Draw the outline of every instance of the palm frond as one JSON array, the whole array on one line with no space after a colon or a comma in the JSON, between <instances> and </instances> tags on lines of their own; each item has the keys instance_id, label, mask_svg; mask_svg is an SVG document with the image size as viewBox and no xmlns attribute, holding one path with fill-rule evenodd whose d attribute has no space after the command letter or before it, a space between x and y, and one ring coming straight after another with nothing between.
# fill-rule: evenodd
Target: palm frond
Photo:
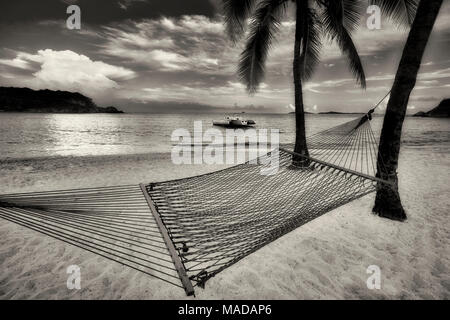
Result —
<instances>
[{"instance_id":1,"label":"palm frond","mask_svg":"<svg viewBox=\"0 0 450 320\"><path fill-rule=\"evenodd\" d=\"M362 12L364 8L360 0L341 0L343 11L343 24L346 30L351 34L360 24Z\"/></svg>"},{"instance_id":2,"label":"palm frond","mask_svg":"<svg viewBox=\"0 0 450 320\"><path fill-rule=\"evenodd\" d=\"M344 16L346 11L343 7L347 1L343 0L331 1L324 2L322 13L322 24L324 31L331 39L336 40L339 47L343 53L347 55L350 71L355 77L358 83L364 88L366 87L365 73L359 55L351 37L350 32L344 25L345 18ZM356 16L352 16L351 21L356 18ZM352 15L356 15L356 11L354 10Z\"/></svg>"},{"instance_id":3,"label":"palm frond","mask_svg":"<svg viewBox=\"0 0 450 320\"><path fill-rule=\"evenodd\" d=\"M328 12L333 12L334 19L338 21L351 33L359 26L361 17L364 10L364 6L360 0L318 0L319 6L321 8L328 8Z\"/></svg>"},{"instance_id":4,"label":"palm frond","mask_svg":"<svg viewBox=\"0 0 450 320\"><path fill-rule=\"evenodd\" d=\"M304 13L302 21L299 22L303 24L303 28L304 34L300 36L302 38L300 59L301 71L301 76L304 81L310 79L314 71L320 60L320 51L322 46L321 39L321 24L316 12L312 9L308 7L307 12Z\"/></svg>"},{"instance_id":5,"label":"palm frond","mask_svg":"<svg viewBox=\"0 0 450 320\"><path fill-rule=\"evenodd\" d=\"M414 20L419 2L419 0L369 0L370 4L379 6L382 12L392 18L393 21L399 24L408 25L408 26L412 25L413 21Z\"/></svg>"},{"instance_id":6,"label":"palm frond","mask_svg":"<svg viewBox=\"0 0 450 320\"><path fill-rule=\"evenodd\" d=\"M225 24L227 33L231 40L235 42L239 40L245 32L247 22L246 20L250 15L254 7L257 0L222 0L222 7L224 15Z\"/></svg>"},{"instance_id":7,"label":"palm frond","mask_svg":"<svg viewBox=\"0 0 450 320\"><path fill-rule=\"evenodd\" d=\"M241 55L239 65L239 75L241 80L247 87L247 91L251 94L255 93L264 77L265 69L265 64L274 36L279 28L282 14L284 13L287 0L262 0L258 5L252 20L246 45L244 50Z\"/></svg>"},{"instance_id":8,"label":"palm frond","mask_svg":"<svg viewBox=\"0 0 450 320\"><path fill-rule=\"evenodd\" d=\"M357 83L361 85L362 88L366 88L366 81L365 72L360 58L356 48L352 39L349 33L343 28L341 31L342 35L338 37L338 43L342 51L347 55L348 59L349 68L351 72L356 79Z\"/></svg>"}]
</instances>

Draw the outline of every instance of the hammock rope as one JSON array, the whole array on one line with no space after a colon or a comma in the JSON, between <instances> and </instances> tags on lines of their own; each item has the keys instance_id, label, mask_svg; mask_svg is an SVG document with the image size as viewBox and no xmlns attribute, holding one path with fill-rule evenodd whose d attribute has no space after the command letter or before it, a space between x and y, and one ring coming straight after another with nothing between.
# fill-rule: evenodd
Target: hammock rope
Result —
<instances>
[{"instance_id":1,"label":"hammock rope","mask_svg":"<svg viewBox=\"0 0 450 320\"><path fill-rule=\"evenodd\" d=\"M307 157L293 152L294 144L287 144L257 159L222 170L198 176L137 186L135 185L0 195L0 217L115 261L182 288L189 294L193 294L195 286L204 287L206 281L221 271L274 240L308 222L338 207L375 191L377 183L391 183L376 177L377 171L384 170L382 161L377 163L377 142L370 125L371 114L376 107L364 116L308 137L309 155L309 165L304 168L292 165L294 156ZM278 173L271 175L262 175L261 170L271 166L267 161L269 156L278 156L279 162Z\"/></svg>"},{"instance_id":2,"label":"hammock rope","mask_svg":"<svg viewBox=\"0 0 450 320\"><path fill-rule=\"evenodd\" d=\"M161 236L159 229L152 216L144 196L139 186L122 186L118 187L108 187L58 191L28 193L0 196L0 217L4 219L31 229L117 262L182 288L179 282L179 278L166 245Z\"/></svg>"},{"instance_id":3,"label":"hammock rope","mask_svg":"<svg viewBox=\"0 0 450 320\"><path fill-rule=\"evenodd\" d=\"M204 286L205 282L219 272L272 241L331 210L374 191L378 182L390 183L375 177L377 144L368 120L362 123L360 118L313 136L309 139L310 165L306 168L297 168L292 166L292 156L299 155L291 151L294 145L286 145L279 149L279 169L277 174L270 176L261 175L260 170L265 164L254 165L247 163L220 171L185 179L149 184L146 189L171 238L190 280L197 286Z\"/></svg>"}]
</instances>

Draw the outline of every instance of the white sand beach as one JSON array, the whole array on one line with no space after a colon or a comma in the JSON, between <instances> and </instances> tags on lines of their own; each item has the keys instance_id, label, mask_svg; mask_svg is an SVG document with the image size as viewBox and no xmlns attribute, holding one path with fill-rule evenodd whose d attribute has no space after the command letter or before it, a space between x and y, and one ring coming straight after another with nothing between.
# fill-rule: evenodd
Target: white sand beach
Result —
<instances>
[{"instance_id":1,"label":"white sand beach","mask_svg":"<svg viewBox=\"0 0 450 320\"><path fill-rule=\"evenodd\" d=\"M299 228L243 259L208 281L205 289L196 288L196 298L203 299L436 299L450 299L450 224L448 218L450 206L448 181L450 162L447 152L431 152L430 148L403 147L399 169L401 196L409 218L404 224L371 215L374 193L337 209ZM189 299L181 289L109 260L7 221L0 220L0 299ZM0 193L44 190L49 184L54 189L95 186L93 180L99 185L112 185L164 180L197 174L217 169L211 166L176 166L168 163L166 154L81 158L75 157L42 161L43 167L36 168L33 164L6 162L2 164L2 171L8 178L0 187ZM81 267L81 290L68 290L66 268L74 264ZM372 264L381 268L381 290L369 290L365 282L369 276L365 271ZM28 172L24 181L23 169Z\"/></svg>"}]
</instances>

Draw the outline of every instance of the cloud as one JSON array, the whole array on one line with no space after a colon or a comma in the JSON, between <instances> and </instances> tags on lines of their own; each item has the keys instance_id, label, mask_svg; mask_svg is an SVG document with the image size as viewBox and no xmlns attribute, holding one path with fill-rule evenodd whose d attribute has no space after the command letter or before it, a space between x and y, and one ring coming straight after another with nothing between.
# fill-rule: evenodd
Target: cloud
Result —
<instances>
[{"instance_id":1,"label":"cloud","mask_svg":"<svg viewBox=\"0 0 450 320\"><path fill-rule=\"evenodd\" d=\"M432 86L439 85L439 81L437 80L421 80L420 83L424 85L430 85Z\"/></svg>"},{"instance_id":2,"label":"cloud","mask_svg":"<svg viewBox=\"0 0 450 320\"><path fill-rule=\"evenodd\" d=\"M147 0L122 0L117 2L119 3L118 4L121 9L126 10L135 3L138 2L147 2Z\"/></svg>"},{"instance_id":3,"label":"cloud","mask_svg":"<svg viewBox=\"0 0 450 320\"><path fill-rule=\"evenodd\" d=\"M321 89L328 88L328 89L333 88L340 87L352 84L356 82L352 79L339 79L335 80L327 80L319 82L309 82L305 84L303 88L308 91L315 93L329 93L332 91L327 90L323 90Z\"/></svg>"},{"instance_id":4,"label":"cloud","mask_svg":"<svg viewBox=\"0 0 450 320\"><path fill-rule=\"evenodd\" d=\"M434 84L438 83L437 79L450 78L450 68L444 68L446 69L432 71L428 72L419 72L417 79L423 84L430 84L434 85ZM368 77L366 80L369 81L381 81L392 80L396 77L395 76L394 74L383 74L385 75L380 75Z\"/></svg>"},{"instance_id":5,"label":"cloud","mask_svg":"<svg viewBox=\"0 0 450 320\"><path fill-rule=\"evenodd\" d=\"M222 22L214 20L205 16L199 15L185 15L180 18L175 18L163 17L158 20L148 20L147 23L152 24L155 28L159 25L169 31L175 31L187 34L216 34L222 36L224 35L224 26Z\"/></svg>"},{"instance_id":6,"label":"cloud","mask_svg":"<svg viewBox=\"0 0 450 320\"><path fill-rule=\"evenodd\" d=\"M180 27L189 32L200 34L217 34L223 37L224 33L224 24L220 21L215 21L208 18L204 16L198 15L194 15L192 16L183 16L179 22Z\"/></svg>"},{"instance_id":7,"label":"cloud","mask_svg":"<svg viewBox=\"0 0 450 320\"><path fill-rule=\"evenodd\" d=\"M106 43L101 45L103 54L124 60L128 62L153 71L188 71L212 74L234 73L235 65L238 55L236 49L232 49L225 37L223 23L201 15L183 16L177 18L162 17L158 19L148 19L136 22L128 21L116 27L103 27Z\"/></svg>"},{"instance_id":8,"label":"cloud","mask_svg":"<svg viewBox=\"0 0 450 320\"><path fill-rule=\"evenodd\" d=\"M370 86L372 87L368 87L364 90L367 92L376 92L387 93L391 88L392 87L386 86L376 86L378 87ZM346 90L346 92L354 94L361 94L361 89L349 89L351 90Z\"/></svg>"},{"instance_id":9,"label":"cloud","mask_svg":"<svg viewBox=\"0 0 450 320\"><path fill-rule=\"evenodd\" d=\"M159 36L155 36L148 25L145 23L140 24L136 24L137 28L130 31L121 29L108 26L104 27L105 34L104 34L107 40L110 47L117 46L121 46L127 48L141 48L145 49L154 48L173 48L174 44L173 40L169 37Z\"/></svg>"},{"instance_id":10,"label":"cloud","mask_svg":"<svg viewBox=\"0 0 450 320\"><path fill-rule=\"evenodd\" d=\"M439 100L439 98L432 96L411 96L410 100L412 101L425 102L433 102Z\"/></svg>"},{"instance_id":11,"label":"cloud","mask_svg":"<svg viewBox=\"0 0 450 320\"><path fill-rule=\"evenodd\" d=\"M425 72L419 73L418 78L420 80L432 80L446 78L450 78L450 68L444 68L446 69L432 71L430 72Z\"/></svg>"},{"instance_id":12,"label":"cloud","mask_svg":"<svg viewBox=\"0 0 450 320\"><path fill-rule=\"evenodd\" d=\"M15 58L11 59L0 59L0 64L6 65L12 67L20 69L28 70L32 69L32 64L31 66L30 62L32 59L32 55L27 54L22 52L19 52Z\"/></svg>"},{"instance_id":13,"label":"cloud","mask_svg":"<svg viewBox=\"0 0 450 320\"><path fill-rule=\"evenodd\" d=\"M162 70L172 71L183 70L187 69L187 65L189 61L189 59L179 54L174 52L170 52L158 49L151 51L148 55L149 60L160 63Z\"/></svg>"},{"instance_id":14,"label":"cloud","mask_svg":"<svg viewBox=\"0 0 450 320\"><path fill-rule=\"evenodd\" d=\"M204 83L169 84L128 91L122 98L127 97L136 101L144 102L163 101L169 101L180 102L187 101L211 105L230 106L236 103L240 105L263 105L263 102L272 102L270 107L274 108L274 103L277 103L276 108L283 109L282 105L279 100L286 101L286 97L292 96L288 90L272 88L266 84L261 84L261 90L254 96L249 96L246 91L246 87L238 82L228 81L224 83L216 85L212 85L205 87Z\"/></svg>"},{"instance_id":15,"label":"cloud","mask_svg":"<svg viewBox=\"0 0 450 320\"><path fill-rule=\"evenodd\" d=\"M35 54L19 52L16 58L9 60L1 60L0 63L11 66L24 69L31 70L32 74L32 78L28 80L28 85L37 88L44 88L74 91L80 91L86 93L97 93L106 90L119 87L118 82L131 79L136 76L135 72L122 67L115 66L99 61L94 61L84 55L69 50L61 51L56 51L49 48L44 50L40 50ZM32 70L31 63L38 64L38 70Z\"/></svg>"},{"instance_id":16,"label":"cloud","mask_svg":"<svg viewBox=\"0 0 450 320\"><path fill-rule=\"evenodd\" d=\"M313 105L313 107L306 107L305 110L307 112L311 112L316 113L320 110L319 109L317 105Z\"/></svg>"}]
</instances>

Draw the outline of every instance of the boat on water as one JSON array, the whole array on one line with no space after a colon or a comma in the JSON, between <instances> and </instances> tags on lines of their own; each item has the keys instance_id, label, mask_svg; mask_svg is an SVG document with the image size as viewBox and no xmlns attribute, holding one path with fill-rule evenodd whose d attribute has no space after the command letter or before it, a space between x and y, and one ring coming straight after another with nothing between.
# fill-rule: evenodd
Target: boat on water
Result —
<instances>
[{"instance_id":1,"label":"boat on water","mask_svg":"<svg viewBox=\"0 0 450 320\"><path fill-rule=\"evenodd\" d=\"M254 120L244 119L240 117L236 116L227 116L222 120L214 120L212 125L219 126L230 128L245 128L252 127L256 124Z\"/></svg>"}]
</instances>

